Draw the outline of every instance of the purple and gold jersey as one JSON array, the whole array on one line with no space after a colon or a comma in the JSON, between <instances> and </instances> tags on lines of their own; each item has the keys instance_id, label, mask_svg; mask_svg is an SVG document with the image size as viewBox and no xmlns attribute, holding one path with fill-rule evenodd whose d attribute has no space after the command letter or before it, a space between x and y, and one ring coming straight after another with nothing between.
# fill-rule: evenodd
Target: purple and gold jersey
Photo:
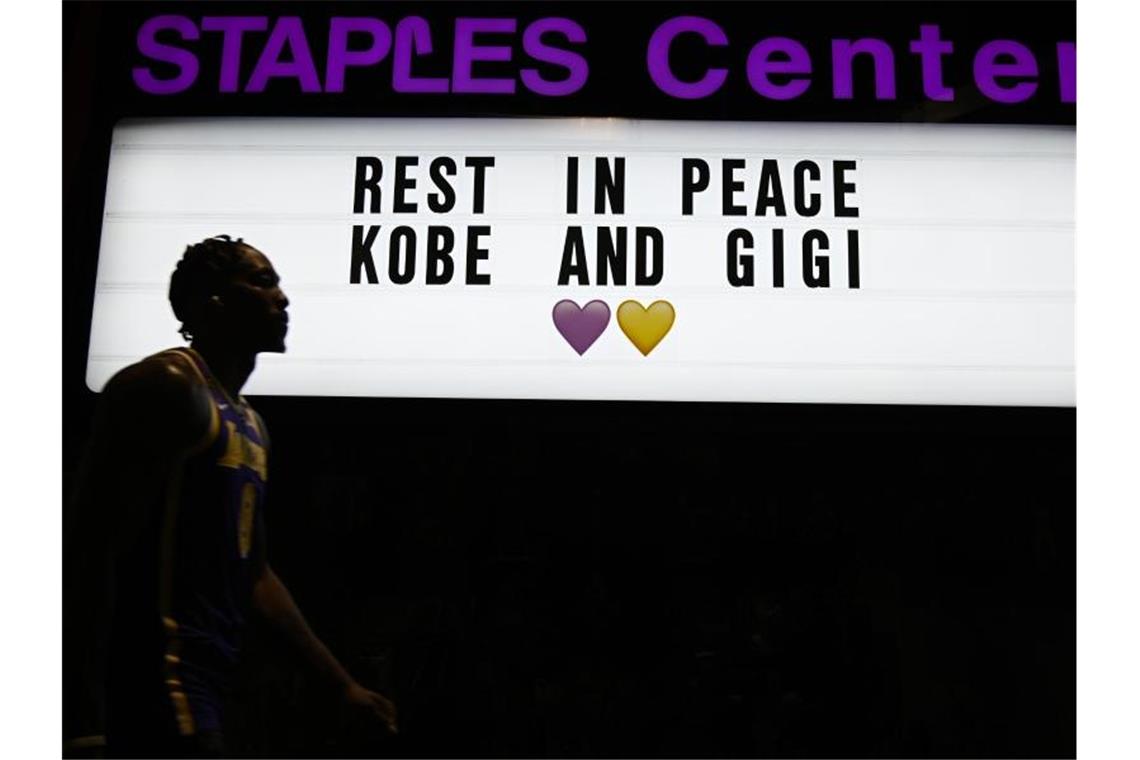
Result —
<instances>
[{"instance_id":1,"label":"purple and gold jersey","mask_svg":"<svg viewBox=\"0 0 1140 760\"><path fill-rule=\"evenodd\" d=\"M264 566L264 533L263 510L267 477L267 442L259 416L240 397L235 403L216 382L201 357L191 349L172 349L163 355L182 364L208 387L212 401L211 420L207 435L169 478L167 491L149 515L147 529L118 570L120 586L113 629L109 736L117 723L128 734L136 721L157 721L181 735L220 730L221 702L235 668L252 597L253 584Z\"/></svg>"}]
</instances>

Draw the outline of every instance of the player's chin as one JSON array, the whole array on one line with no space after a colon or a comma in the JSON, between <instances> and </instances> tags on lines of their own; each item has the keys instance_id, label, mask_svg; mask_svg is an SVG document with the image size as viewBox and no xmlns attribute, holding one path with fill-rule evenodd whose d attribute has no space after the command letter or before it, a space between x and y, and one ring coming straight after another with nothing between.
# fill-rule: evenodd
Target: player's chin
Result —
<instances>
[{"instance_id":1,"label":"player's chin","mask_svg":"<svg viewBox=\"0 0 1140 760\"><path fill-rule=\"evenodd\" d=\"M282 324L279 329L268 338L267 343L270 347L266 350L273 353L284 353L286 349L285 341L288 333L288 324Z\"/></svg>"},{"instance_id":2,"label":"player's chin","mask_svg":"<svg viewBox=\"0 0 1140 760\"><path fill-rule=\"evenodd\" d=\"M261 353L286 353L285 337L283 335L266 341L259 349Z\"/></svg>"}]
</instances>

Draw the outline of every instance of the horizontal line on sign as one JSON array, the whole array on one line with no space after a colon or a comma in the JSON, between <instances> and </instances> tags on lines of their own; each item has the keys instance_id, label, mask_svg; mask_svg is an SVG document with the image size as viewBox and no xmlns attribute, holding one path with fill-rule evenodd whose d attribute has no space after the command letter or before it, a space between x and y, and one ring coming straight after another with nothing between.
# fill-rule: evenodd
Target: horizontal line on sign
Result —
<instances>
[{"instance_id":1,"label":"horizontal line on sign","mask_svg":"<svg viewBox=\"0 0 1140 760\"><path fill-rule=\"evenodd\" d=\"M1075 296L1074 291L975 291L957 290L935 291L878 289L792 290L774 290L766 287L734 288L725 284L723 289L695 289L659 288L642 296L642 300L665 298L762 300L773 301L798 300L830 301L841 300L859 301L867 300L970 301L1014 301L1071 302ZM504 295L521 296L532 295L553 298L605 298L614 296L602 290L588 294L551 292L553 284L537 287L503 285L495 286L494 292L468 289L460 283L435 288L419 287L413 288L388 284L291 285L286 280L282 286L296 300L297 293L318 296L365 298L375 297L377 293L408 298L497 298ZM118 282L99 282L95 292L104 294L135 293L167 296L168 283ZM575 288L622 288L621 298L629 297L628 286L575 286Z\"/></svg>"},{"instance_id":2,"label":"horizontal line on sign","mask_svg":"<svg viewBox=\"0 0 1140 760\"><path fill-rule=\"evenodd\" d=\"M331 155L407 155L444 154L461 156L478 152L493 151L497 154L566 154L592 152L611 156L616 154L663 155L678 157L710 158L710 154L722 154L715 158L777 158L822 160L860 158L872 158L890 160L909 160L922 159L958 161L964 159L1003 160L1074 161L1073 151L1057 152L1050 151L998 152L959 150L908 150L807 146L758 151L753 147L716 145L708 146L680 145L648 146L631 143L620 144L601 142L583 143L553 143L522 146L512 144L492 145L463 144L351 145L255 144L113 143L112 152L176 155L226 154L294 155L320 157Z\"/></svg>"},{"instance_id":3,"label":"horizontal line on sign","mask_svg":"<svg viewBox=\"0 0 1140 760\"><path fill-rule=\"evenodd\" d=\"M286 354L274 356L272 364L323 365L338 365L353 366L378 364L485 367L520 366L582 367L586 365L614 367L651 366L684 369L690 367L753 367L762 369L832 371L851 370L866 371L889 370L922 372L953 371L1073 373L1074 365L973 365L894 363L785 362L678 360L661 360L642 358L632 358L628 360L605 360L572 358L562 359L513 359L505 358L489 360L453 359L367 358L343 358L321 357L303 358L291 357ZM88 360L110 362L137 361L139 357L104 354L90 354Z\"/></svg>"},{"instance_id":4,"label":"horizontal line on sign","mask_svg":"<svg viewBox=\"0 0 1140 760\"><path fill-rule=\"evenodd\" d=\"M500 213L485 215L443 214L432 216L418 214L408 215L272 212L151 212L107 211L104 218L109 223L145 222L149 223L222 222L289 224L323 224L327 223L399 225L502 223L558 226L633 226L637 225L707 227L778 227L782 229L803 230L826 226L863 229L1037 229L1074 230L1074 222L1042 219L1018 220L930 219L877 220L865 218L840 219L824 218L812 221L745 216L728 218L670 217L655 217L639 214L613 215L568 215L546 216Z\"/></svg>"}]
</instances>

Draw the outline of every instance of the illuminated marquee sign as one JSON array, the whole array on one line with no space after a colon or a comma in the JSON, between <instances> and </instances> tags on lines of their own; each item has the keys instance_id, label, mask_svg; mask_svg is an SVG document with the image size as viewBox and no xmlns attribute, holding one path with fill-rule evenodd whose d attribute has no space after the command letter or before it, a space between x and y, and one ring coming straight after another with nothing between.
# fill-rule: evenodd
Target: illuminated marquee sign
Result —
<instances>
[{"instance_id":1,"label":"illuminated marquee sign","mask_svg":"<svg viewBox=\"0 0 1140 760\"><path fill-rule=\"evenodd\" d=\"M374 69L390 59L390 89L397 93L510 95L521 89L543 96L560 97L578 93L588 82L591 63L582 50L589 37L583 25L572 18L546 17L523 21L515 17L455 17L445 30L416 14L390 20L372 17L335 16L307 26L299 16L189 16L170 14L151 17L139 26L136 44L141 63L131 73L140 91L155 95L177 94L198 86L224 93L263 93L272 80L288 82L302 93L343 93L346 89L346 73L352 69ZM1041 70L1055 71L1055 88L1043 97L1070 104L1076 101L1076 43L1058 39L1048 51L1035 52L1020 40L994 39L966 52L945 37L938 23L921 23L900 52L888 40L872 36L831 38L824 70L801 41L787 36L762 36L747 43L743 72L754 94L777 102L800 98L812 84L813 77L831 79L831 96L838 101L853 99L856 62L864 58L873 68L874 98L893 101L897 96L897 66L913 65L920 68L922 97L932 101L954 101L957 92L945 82L943 63L956 53L972 56L972 84L991 102L1022 103L1038 93ZM692 37L711 49L733 46L728 33L718 21L695 14L665 19L643 40L625 40L644 49L647 75L661 92L682 99L705 99L723 88L730 69L708 65L692 80L678 74L670 62L673 45L679 38ZM415 71L434 58L448 61L447 76L425 76ZM203 58L218 72L216 81L199 82ZM251 67L242 68L243 49L257 53ZM315 55L311 35L319 37L326 53ZM155 67L166 67L170 74L155 74ZM1043 67L1037 58L1043 52L1049 61Z\"/></svg>"},{"instance_id":2,"label":"illuminated marquee sign","mask_svg":"<svg viewBox=\"0 0 1140 760\"><path fill-rule=\"evenodd\" d=\"M263 355L247 389L252 394L499 398L1072 405L1073 401L1073 131L1057 127L791 124L521 118L517 119L208 119L120 123L113 138L87 372L88 385L98 390L118 368L179 340L166 294L170 273L186 244L220 232L244 238L272 258L292 305L287 354Z\"/></svg>"}]
</instances>

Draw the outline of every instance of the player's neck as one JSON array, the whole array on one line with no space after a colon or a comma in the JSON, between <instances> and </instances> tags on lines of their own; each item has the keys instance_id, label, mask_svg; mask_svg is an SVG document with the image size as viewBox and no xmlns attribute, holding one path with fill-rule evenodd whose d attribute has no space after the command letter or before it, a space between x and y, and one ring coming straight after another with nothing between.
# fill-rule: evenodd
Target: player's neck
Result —
<instances>
[{"instance_id":1,"label":"player's neck","mask_svg":"<svg viewBox=\"0 0 1140 760\"><path fill-rule=\"evenodd\" d=\"M256 354L235 351L231 347L204 340L195 339L190 345L205 361L211 373L231 397L237 398L255 366Z\"/></svg>"}]
</instances>

